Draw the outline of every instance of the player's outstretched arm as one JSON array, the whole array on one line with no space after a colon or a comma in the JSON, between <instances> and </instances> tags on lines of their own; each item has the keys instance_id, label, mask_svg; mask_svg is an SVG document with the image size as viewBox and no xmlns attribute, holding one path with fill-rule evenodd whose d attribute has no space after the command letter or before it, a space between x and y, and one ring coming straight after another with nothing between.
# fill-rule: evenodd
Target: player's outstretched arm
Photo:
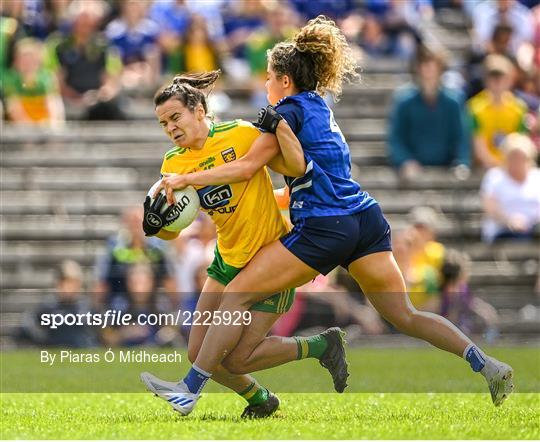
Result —
<instances>
[{"instance_id":1,"label":"player's outstretched arm","mask_svg":"<svg viewBox=\"0 0 540 442\"><path fill-rule=\"evenodd\" d=\"M263 133L254 141L249 151L242 157L237 160L218 166L214 168L182 175L165 175L160 185L156 190L155 195L163 188L166 192L168 205L174 203L173 191L190 185L201 186L228 184L239 182L246 181L252 178L256 172L281 153L276 137L274 135ZM278 166L278 171L289 176L294 176L295 170L289 169L283 160Z\"/></svg>"}]
</instances>

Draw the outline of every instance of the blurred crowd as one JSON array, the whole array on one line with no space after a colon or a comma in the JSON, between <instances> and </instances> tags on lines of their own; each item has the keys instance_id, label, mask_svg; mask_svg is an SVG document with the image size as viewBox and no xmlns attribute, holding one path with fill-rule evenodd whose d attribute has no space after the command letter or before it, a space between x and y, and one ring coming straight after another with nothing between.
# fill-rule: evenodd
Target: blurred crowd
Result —
<instances>
[{"instance_id":1,"label":"blurred crowd","mask_svg":"<svg viewBox=\"0 0 540 442\"><path fill-rule=\"evenodd\" d=\"M241 84L251 89L253 106L265 105L266 51L279 41L289 38L308 19L323 13L336 21L361 60L392 58L409 62L412 81L395 92L388 117L387 144L388 160L404 183L422 180L424 167L451 168L459 180L467 180L472 170L480 170L483 175L480 191L483 210L482 237L485 242L537 240L540 220L540 173L537 164L540 141L540 5L538 0L169 0L9 0L0 2L0 57L2 118L15 123L61 126L67 119L126 120L125 96L149 97L169 76L182 71L203 71L221 68L224 74L216 92L226 98L227 84ZM142 209L133 207L124 212L120 229L109 241L96 263L90 299L82 295L82 272L76 262L63 262L58 271L56 296L29 315L20 335L26 340L54 345L165 345L185 341L189 327L119 327L66 333L43 329L37 322L38 312L119 309L132 312L167 312L178 309L193 311L203 285L215 242L215 228L209 219L203 215L172 244L144 237L141 228ZM416 307L444 314L466 331L496 335L498 316L494 308L471 293L468 284L471 262L464 253L447 248L436 239L441 214L429 207L416 207L409 215L409 226L394 233L394 251ZM393 331L345 276L337 272L298 289L295 305L275 326L275 332L287 336L316 326L341 325L364 335ZM463 59L456 63L447 51L425 35L441 7L462 10L467 21L471 45Z\"/></svg>"},{"instance_id":2,"label":"blurred crowd","mask_svg":"<svg viewBox=\"0 0 540 442\"><path fill-rule=\"evenodd\" d=\"M360 59L375 58L414 59L419 47L429 39L426 33L439 8L462 9L470 25L471 49L459 74L461 88L454 97L444 97L442 107L446 110L454 101L475 98L468 105L480 127L485 116L477 108L487 106L491 99L487 94L497 88L501 94L513 93L513 98L505 97L505 105L514 107L514 118L505 131L515 128L522 102L533 116L522 121L532 130L537 121L540 80L540 7L537 0L320 0L315 2L304 0L6 0L0 4L0 69L3 78L1 94L4 118L17 122L38 122L44 124L61 124L65 117L108 120L127 118L122 101L125 94L151 95L167 76L183 71L202 71L222 68L225 80L252 87L254 104L266 104L261 90L266 74L266 51L276 43L291 36L308 19L324 14L336 20ZM457 135L452 149L439 142L440 156L428 156L421 141L414 158L406 158L403 146L396 148L391 160L399 167L408 159L433 164L467 161L464 143ZM442 48L431 65L425 55L417 58L413 71L417 85L435 91L436 80L447 67ZM493 149L498 146L490 140L481 144L475 140L474 147L483 165L493 164Z\"/></svg>"},{"instance_id":3,"label":"blurred crowd","mask_svg":"<svg viewBox=\"0 0 540 442\"><path fill-rule=\"evenodd\" d=\"M215 228L209 217L203 214L176 239L168 243L152 238L145 237L141 229L142 211L140 207L129 207L124 211L120 228L108 241L105 248L96 260L92 282L86 292L82 268L75 261L64 261L58 266L56 290L37 309L27 312L19 336L21 342L46 345L84 347L95 345L118 346L148 345L171 346L186 345L191 324L134 325L99 327L76 327L64 325L55 329L39 324L42 313L74 313L120 311L131 315L185 312L193 312L207 277L206 270L212 261L216 238ZM466 253L446 247L436 239L444 215L430 206L418 206L409 213L407 226L393 233L393 247L396 260L404 276L412 303L417 309L436 312L450 319L467 333L483 334L486 339L491 342L498 337L498 313L489 303L473 295L469 286L471 260ZM295 302L289 311L276 322L272 332L280 336L303 335L325 328L337 325L347 329L351 341L364 336L395 332L391 324L384 320L368 302L357 285L343 269L337 269L326 276L319 276L311 282L297 289Z\"/></svg>"}]
</instances>

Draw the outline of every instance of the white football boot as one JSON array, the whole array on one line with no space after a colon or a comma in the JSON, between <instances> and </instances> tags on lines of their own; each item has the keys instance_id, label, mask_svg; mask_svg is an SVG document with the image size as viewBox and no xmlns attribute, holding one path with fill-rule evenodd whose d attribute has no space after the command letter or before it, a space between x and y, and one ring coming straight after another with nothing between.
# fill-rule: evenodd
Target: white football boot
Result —
<instances>
[{"instance_id":1,"label":"white football boot","mask_svg":"<svg viewBox=\"0 0 540 442\"><path fill-rule=\"evenodd\" d=\"M189 414L194 408L196 403L200 396L200 394L191 393L183 382L179 383L164 381L147 372L144 372L139 376L148 389L157 396L167 401L172 406L174 410L185 416Z\"/></svg>"},{"instance_id":2,"label":"white football boot","mask_svg":"<svg viewBox=\"0 0 540 442\"><path fill-rule=\"evenodd\" d=\"M492 400L495 406L500 406L512 392L514 388L513 381L513 371L512 367L489 356L486 359L486 364L481 372L487 380Z\"/></svg>"}]
</instances>

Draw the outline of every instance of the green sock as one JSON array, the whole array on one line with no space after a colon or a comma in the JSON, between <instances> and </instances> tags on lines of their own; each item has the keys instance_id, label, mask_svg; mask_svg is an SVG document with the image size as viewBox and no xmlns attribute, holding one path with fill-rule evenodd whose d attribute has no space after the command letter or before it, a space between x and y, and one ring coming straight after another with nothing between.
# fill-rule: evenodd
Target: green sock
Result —
<instances>
[{"instance_id":1,"label":"green sock","mask_svg":"<svg viewBox=\"0 0 540 442\"><path fill-rule=\"evenodd\" d=\"M247 401L249 405L256 405L260 404L264 402L268 399L268 390L260 385L256 382L252 382L248 388L238 394L241 396Z\"/></svg>"},{"instance_id":2,"label":"green sock","mask_svg":"<svg viewBox=\"0 0 540 442\"><path fill-rule=\"evenodd\" d=\"M320 358L325 352L328 345L326 338L319 334L320 335L316 335L308 337L294 337L297 343L298 350L298 354L297 359L314 358L320 359Z\"/></svg>"}]
</instances>

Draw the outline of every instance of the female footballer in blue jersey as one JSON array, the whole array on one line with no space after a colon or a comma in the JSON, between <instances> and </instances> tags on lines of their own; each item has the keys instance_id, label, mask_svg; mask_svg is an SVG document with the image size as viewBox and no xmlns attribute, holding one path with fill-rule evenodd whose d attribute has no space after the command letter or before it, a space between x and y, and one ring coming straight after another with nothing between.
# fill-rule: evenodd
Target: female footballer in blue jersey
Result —
<instances>
[{"instance_id":1,"label":"female footballer in blue jersey","mask_svg":"<svg viewBox=\"0 0 540 442\"><path fill-rule=\"evenodd\" d=\"M307 167L304 176L295 179L285 177L290 193L290 215L295 228L278 241L262 248L249 263L226 288L219 311L244 311L270 294L306 283L321 273L326 274L339 265L347 269L361 287L363 292L380 314L402 332L426 341L437 347L465 358L475 372L481 372L487 380L494 405L499 406L513 390L511 367L486 355L453 324L439 315L416 310L409 301L404 280L391 251L390 227L383 216L379 204L352 179L349 148L323 97L326 93L340 95L343 81L357 77L353 54L340 30L327 18L319 16L299 31L291 41L277 44L268 54L268 80L266 84L270 106L260 112L258 126L263 130L275 132L278 125L287 124L301 143ZM208 330L192 368L184 380L192 384L202 382L221 363L232 372L256 371L261 368L256 359L265 359L258 348L241 360L229 360L228 356L240 340L242 328L212 324ZM212 184L230 165L224 165L211 170L164 179L163 185L172 199L172 189L192 184ZM297 359L310 352L311 342L299 342ZM278 137L284 157L290 146ZM186 392L196 401L199 396ZM196 389L198 385L191 385L189 390ZM282 358L279 363L288 362Z\"/></svg>"}]
</instances>

